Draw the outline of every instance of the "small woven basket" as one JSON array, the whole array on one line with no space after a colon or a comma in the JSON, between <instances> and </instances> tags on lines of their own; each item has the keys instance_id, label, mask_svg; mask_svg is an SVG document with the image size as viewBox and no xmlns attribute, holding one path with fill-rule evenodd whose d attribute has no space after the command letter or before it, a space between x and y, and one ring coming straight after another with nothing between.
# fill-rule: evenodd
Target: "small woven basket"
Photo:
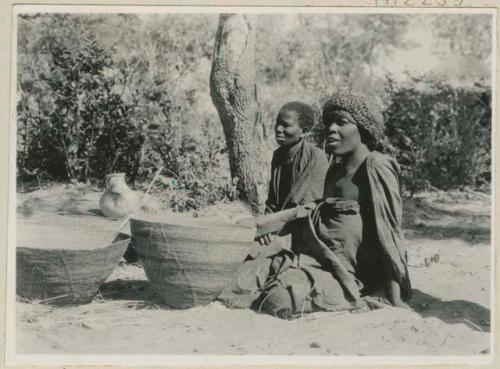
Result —
<instances>
[{"instance_id":1,"label":"small woven basket","mask_svg":"<svg viewBox=\"0 0 500 369\"><path fill-rule=\"evenodd\" d=\"M80 304L87 303L91 301L104 281L110 276L127 249L131 239L126 235L121 234L111 242L107 233L108 240L103 236L97 237L96 232L91 229L83 230L70 227L57 227L51 226L49 231L46 226L38 225L32 225L23 228L22 232L30 232L28 237L19 237L19 230L16 252L16 291L18 295L29 300L40 301L55 305ZM98 244L106 241L104 247Z\"/></svg>"},{"instance_id":2,"label":"small woven basket","mask_svg":"<svg viewBox=\"0 0 500 369\"><path fill-rule=\"evenodd\" d=\"M233 277L238 267L247 255L254 243L255 229L238 225L194 220L168 222L162 222L140 219L131 219L131 228L133 245L139 256L147 276L151 283L154 290L164 303L174 308L182 309L207 304L215 299L224 287Z\"/></svg>"}]
</instances>

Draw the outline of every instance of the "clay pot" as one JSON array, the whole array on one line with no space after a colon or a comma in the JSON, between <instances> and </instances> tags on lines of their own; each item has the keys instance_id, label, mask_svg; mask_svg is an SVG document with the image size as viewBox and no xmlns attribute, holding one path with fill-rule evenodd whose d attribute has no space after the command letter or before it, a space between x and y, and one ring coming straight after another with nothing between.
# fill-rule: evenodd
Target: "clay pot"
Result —
<instances>
[{"instance_id":1,"label":"clay pot","mask_svg":"<svg viewBox=\"0 0 500 369\"><path fill-rule=\"evenodd\" d=\"M125 217L138 209L139 205L139 200L137 196L127 185L125 181L125 173L114 173L106 175L106 185L107 189L101 197L99 205L101 211L106 217L117 218Z\"/></svg>"}]
</instances>

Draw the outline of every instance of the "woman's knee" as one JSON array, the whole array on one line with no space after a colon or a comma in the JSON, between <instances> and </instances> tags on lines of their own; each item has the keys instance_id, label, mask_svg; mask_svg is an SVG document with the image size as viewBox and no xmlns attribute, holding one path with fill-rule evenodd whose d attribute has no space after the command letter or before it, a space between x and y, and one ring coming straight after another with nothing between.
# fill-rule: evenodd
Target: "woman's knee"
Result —
<instances>
[{"instance_id":1,"label":"woman's knee","mask_svg":"<svg viewBox=\"0 0 500 369\"><path fill-rule=\"evenodd\" d=\"M260 311L267 314L283 319L287 319L291 318L294 312L294 308L292 299L290 291L284 287L279 285L266 293L265 293L261 301L260 307Z\"/></svg>"}]
</instances>

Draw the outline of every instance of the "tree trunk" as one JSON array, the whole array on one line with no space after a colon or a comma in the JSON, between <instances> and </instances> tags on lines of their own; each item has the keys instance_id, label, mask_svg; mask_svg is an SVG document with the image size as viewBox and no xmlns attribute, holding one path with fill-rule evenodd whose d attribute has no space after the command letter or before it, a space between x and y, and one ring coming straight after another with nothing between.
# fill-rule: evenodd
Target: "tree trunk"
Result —
<instances>
[{"instance_id":1,"label":"tree trunk","mask_svg":"<svg viewBox=\"0 0 500 369\"><path fill-rule=\"evenodd\" d=\"M211 94L212 100L218 112L223 128L228 148L230 168L232 177L238 179L238 187L242 199L246 201L251 205L254 212L258 212L262 204L262 191L258 180L263 177L259 165L261 161L261 138L257 131L261 124L260 119L260 110L256 92L255 75L255 23L252 16L240 14L221 14L216 36L210 81Z\"/></svg>"}]
</instances>

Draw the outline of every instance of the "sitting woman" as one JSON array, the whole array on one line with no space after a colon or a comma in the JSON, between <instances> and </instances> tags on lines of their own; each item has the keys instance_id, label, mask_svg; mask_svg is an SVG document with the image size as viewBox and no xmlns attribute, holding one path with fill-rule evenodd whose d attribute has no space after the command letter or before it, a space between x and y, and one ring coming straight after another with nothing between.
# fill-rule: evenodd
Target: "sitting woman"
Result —
<instances>
[{"instance_id":1,"label":"sitting woman","mask_svg":"<svg viewBox=\"0 0 500 369\"><path fill-rule=\"evenodd\" d=\"M307 141L306 137L315 124L314 110L307 104L294 101L285 104L280 110L276 119L275 132L276 141L279 146L273 153L271 164L271 177L268 196L266 203L266 213L279 211L321 198L323 193L323 182L328 166L327 158L324 152L313 143ZM311 181L312 176L317 181Z\"/></svg>"},{"instance_id":2,"label":"sitting woman","mask_svg":"<svg viewBox=\"0 0 500 369\"><path fill-rule=\"evenodd\" d=\"M349 286L356 284L362 287L361 294L384 296L395 306L404 306L403 300L408 300L412 292L408 274L406 250L401 228L402 210L398 172L399 168L395 160L377 151L383 135L383 117L378 108L363 97L350 94L339 94L328 100L323 109L327 151L338 158L338 164L330 166L325 183L324 195L327 200L314 210L313 218L318 220L314 224L317 235L339 259L349 273L350 281L344 283ZM349 203L351 209L359 207L359 213L351 210L351 216L340 216L341 211L331 209L338 207L330 205L341 202L346 209L344 202ZM352 295L356 295L356 291L352 291Z\"/></svg>"},{"instance_id":3,"label":"sitting woman","mask_svg":"<svg viewBox=\"0 0 500 369\"><path fill-rule=\"evenodd\" d=\"M302 102L293 101L285 104L280 110L276 119L275 132L276 141L279 146L273 153L271 164L271 175L265 213L272 213L282 210L291 208L321 199L323 195L323 186L326 173L328 169L328 160L324 152L313 143L307 141L306 137L315 124L315 118L313 108ZM271 238L267 235L259 239L260 244L267 244L271 243Z\"/></svg>"},{"instance_id":4,"label":"sitting woman","mask_svg":"<svg viewBox=\"0 0 500 369\"><path fill-rule=\"evenodd\" d=\"M328 169L328 162L326 154L313 143L307 141L306 137L316 122L313 108L302 102L293 101L285 104L280 110L276 118L275 135L279 147L274 151L271 163L271 176L265 213L269 214L317 200L322 198L325 176ZM260 294L260 287L266 280L268 276L269 264L273 258L283 250L279 242L272 242L274 234L265 234L257 240L262 245L268 245L264 248L257 248L250 253L239 269L237 276L224 290L217 299L232 307L248 308ZM296 237L292 233L292 244Z\"/></svg>"}]
</instances>

